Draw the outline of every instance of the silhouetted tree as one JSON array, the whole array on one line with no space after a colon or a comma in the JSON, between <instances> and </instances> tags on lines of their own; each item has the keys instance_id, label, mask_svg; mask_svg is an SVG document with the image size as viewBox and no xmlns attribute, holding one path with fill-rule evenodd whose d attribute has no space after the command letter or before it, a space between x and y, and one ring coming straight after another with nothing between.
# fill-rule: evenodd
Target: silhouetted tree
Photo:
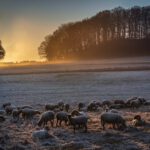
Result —
<instances>
[{"instance_id":1,"label":"silhouetted tree","mask_svg":"<svg viewBox=\"0 0 150 150\"><path fill-rule=\"evenodd\" d=\"M5 55L5 51L3 47L2 46L2 42L0 40L0 59L3 59Z\"/></svg>"},{"instance_id":2,"label":"silhouetted tree","mask_svg":"<svg viewBox=\"0 0 150 150\"><path fill-rule=\"evenodd\" d=\"M75 57L78 58L89 58L93 57L94 58L98 57L119 56L142 54L149 54L150 52L147 45L150 41L150 6L142 7L135 6L130 9L125 9L121 7L118 7L112 10L107 10L100 12L94 16L88 19L84 19L84 20L72 23L65 24L60 26L52 35L48 35L45 39L41 44L38 50L41 57L45 57L49 60L56 59L62 59Z\"/></svg>"}]
</instances>

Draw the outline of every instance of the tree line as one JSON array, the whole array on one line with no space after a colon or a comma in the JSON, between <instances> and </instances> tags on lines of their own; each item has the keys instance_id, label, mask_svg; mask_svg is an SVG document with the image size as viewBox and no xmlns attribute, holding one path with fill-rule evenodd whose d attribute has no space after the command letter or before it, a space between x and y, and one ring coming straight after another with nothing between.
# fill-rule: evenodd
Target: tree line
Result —
<instances>
[{"instance_id":1,"label":"tree line","mask_svg":"<svg viewBox=\"0 0 150 150\"><path fill-rule=\"evenodd\" d=\"M142 55L150 55L150 48L149 44L150 40L150 6L141 7L135 6L127 10L121 7L115 8L111 10L105 10L100 12L93 17L76 22L73 22L61 25L58 29L51 34L45 37L45 39L40 45L38 49L39 55L49 60L58 59L70 59L68 58L86 59L108 57L118 57Z\"/></svg>"},{"instance_id":2,"label":"tree line","mask_svg":"<svg viewBox=\"0 0 150 150\"><path fill-rule=\"evenodd\" d=\"M0 41L0 59L3 59L5 55L5 51L3 47L2 48L1 39Z\"/></svg>"}]
</instances>

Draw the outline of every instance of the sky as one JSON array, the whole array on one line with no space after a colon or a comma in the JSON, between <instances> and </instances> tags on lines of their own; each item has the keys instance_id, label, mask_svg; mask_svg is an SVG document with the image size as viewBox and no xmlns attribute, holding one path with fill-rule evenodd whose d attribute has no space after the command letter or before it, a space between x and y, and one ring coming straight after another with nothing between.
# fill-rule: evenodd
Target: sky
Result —
<instances>
[{"instance_id":1,"label":"sky","mask_svg":"<svg viewBox=\"0 0 150 150\"><path fill-rule=\"evenodd\" d=\"M44 39L45 36L53 33L60 25L68 22L72 22L81 20L87 18L89 18L94 15L103 10L108 9L112 9L116 7L121 6L125 8L129 8L133 6L145 6L150 5L150 0L0 0L0 39L4 48L6 51L6 55L4 61L12 61L17 62L15 61L34 60L39 60L38 52L38 48L40 44Z\"/></svg>"}]
</instances>

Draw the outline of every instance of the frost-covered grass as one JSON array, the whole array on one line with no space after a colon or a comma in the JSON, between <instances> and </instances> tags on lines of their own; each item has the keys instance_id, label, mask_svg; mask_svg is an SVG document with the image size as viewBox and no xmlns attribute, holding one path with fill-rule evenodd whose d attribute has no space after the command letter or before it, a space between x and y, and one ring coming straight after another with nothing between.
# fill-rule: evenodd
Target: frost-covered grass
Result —
<instances>
[{"instance_id":1,"label":"frost-covered grass","mask_svg":"<svg viewBox=\"0 0 150 150\"><path fill-rule=\"evenodd\" d=\"M39 116L34 117L34 125L29 122L23 121L22 119L18 122L13 122L11 116L6 116L6 121L0 124L0 146L6 149L12 149L33 150L31 149L43 150L41 149L47 150L51 149L58 150L58 149L63 150L73 150L80 149L85 150L87 149L94 150L92 149L113 150L111 149L120 150L134 149L139 150L149 150L150 136L150 122L149 118L150 112L150 108L146 106L143 106L137 109L123 109L119 111L122 112L123 116L127 121L127 130L115 130L110 127L112 126L106 126L108 127L103 131L100 122L100 117L101 111L93 112L88 112L89 119L88 124L88 132L84 134L83 130L77 130L74 135L72 127L68 126L62 125L62 127L56 127L56 119L53 129L49 123L50 130L48 131L51 136L49 139L37 140L32 139L32 133L40 128L36 126L37 121ZM147 124L141 127L133 127L131 121L135 115L140 114L143 120L145 120ZM44 106L40 106L41 110ZM34 108L39 108L39 105Z\"/></svg>"},{"instance_id":2,"label":"frost-covered grass","mask_svg":"<svg viewBox=\"0 0 150 150\"><path fill-rule=\"evenodd\" d=\"M8 75L0 76L0 103L7 102L5 101L10 101L16 104L31 104L46 103L50 102L63 100L65 102L75 103L79 101L87 102L93 100L116 99L126 99L133 96L140 96L149 99L150 97L150 71L124 71L122 72L84 72L60 73L40 74L36 74L14 75Z\"/></svg>"}]
</instances>

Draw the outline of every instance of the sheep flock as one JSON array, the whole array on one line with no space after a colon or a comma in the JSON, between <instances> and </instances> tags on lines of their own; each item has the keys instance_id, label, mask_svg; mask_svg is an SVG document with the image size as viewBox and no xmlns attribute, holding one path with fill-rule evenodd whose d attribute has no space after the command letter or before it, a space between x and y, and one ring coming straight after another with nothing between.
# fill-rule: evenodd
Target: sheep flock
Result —
<instances>
[{"instance_id":1,"label":"sheep flock","mask_svg":"<svg viewBox=\"0 0 150 150\"><path fill-rule=\"evenodd\" d=\"M35 149L39 150L46 149L70 150L87 149L103 150L107 149L124 150L133 150L131 149L140 150L140 149L149 150L150 148L150 101L143 98L137 97L133 97L126 100L115 100L93 101L87 103L80 102L73 104L66 103L62 101L59 101L55 103L42 104L38 105L33 105L17 106L10 103L12 102L3 103L0 110L0 150L14 150L12 149L20 150Z\"/></svg>"}]
</instances>

